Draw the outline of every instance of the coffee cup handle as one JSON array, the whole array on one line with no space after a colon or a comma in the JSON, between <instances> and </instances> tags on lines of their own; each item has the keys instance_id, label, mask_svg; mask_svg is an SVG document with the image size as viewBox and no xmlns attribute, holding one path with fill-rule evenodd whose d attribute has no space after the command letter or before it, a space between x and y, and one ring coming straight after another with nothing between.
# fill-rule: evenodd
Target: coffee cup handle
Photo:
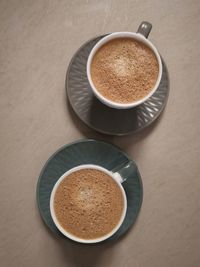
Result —
<instances>
[{"instance_id":1,"label":"coffee cup handle","mask_svg":"<svg viewBox=\"0 0 200 267\"><path fill-rule=\"evenodd\" d=\"M146 38L148 38L150 32L152 28L152 24L146 21L143 21L138 28L137 33L138 33L142 35Z\"/></svg>"},{"instance_id":2,"label":"coffee cup handle","mask_svg":"<svg viewBox=\"0 0 200 267\"><path fill-rule=\"evenodd\" d=\"M132 161L128 161L128 162L123 163L113 168L111 171L114 177L118 182L122 183L128 179L129 177L133 176L134 172L136 175L138 171L136 164Z\"/></svg>"}]
</instances>

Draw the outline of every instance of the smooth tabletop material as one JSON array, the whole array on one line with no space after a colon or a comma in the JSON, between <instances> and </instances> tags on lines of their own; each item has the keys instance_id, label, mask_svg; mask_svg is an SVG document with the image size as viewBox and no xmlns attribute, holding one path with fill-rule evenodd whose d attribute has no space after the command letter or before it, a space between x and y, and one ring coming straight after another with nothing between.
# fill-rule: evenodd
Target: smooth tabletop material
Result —
<instances>
[{"instance_id":1,"label":"smooth tabletop material","mask_svg":"<svg viewBox=\"0 0 200 267\"><path fill-rule=\"evenodd\" d=\"M200 267L200 114L200 52L199 48L200 38L199 28L200 22L200 2L196 0L192 1L162 1L158 0L148 1L67 1L59 0L14 1L0 0L0 172L0 265L4 267L47 267L75 267L119 267L123 266L130 267ZM116 144L137 162L143 180L144 192L143 205L136 224L125 236L116 242L91 247L63 242L46 228L40 217L36 203L36 184L41 169L48 158L60 147L81 138L95 138ZM75 51L85 42L95 36L116 31L136 31L142 19L149 21L154 25L149 38L158 48L168 67L170 78L170 96L163 115L151 126L138 134L122 137L115 137L99 134L88 128L79 121L70 108L65 96L65 78L67 67Z\"/></svg>"}]
</instances>

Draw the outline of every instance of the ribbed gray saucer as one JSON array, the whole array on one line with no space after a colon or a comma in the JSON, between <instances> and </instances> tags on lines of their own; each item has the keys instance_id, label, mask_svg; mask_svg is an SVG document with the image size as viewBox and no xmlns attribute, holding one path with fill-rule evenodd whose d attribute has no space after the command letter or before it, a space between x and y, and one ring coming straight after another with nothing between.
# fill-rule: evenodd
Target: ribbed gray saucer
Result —
<instances>
[{"instance_id":1,"label":"ribbed gray saucer","mask_svg":"<svg viewBox=\"0 0 200 267\"><path fill-rule=\"evenodd\" d=\"M143 129L156 120L163 110L167 102L169 90L169 78L166 65L162 58L163 70L160 84L156 92L144 103L135 108L123 110L119 110L108 107L100 102L93 94L88 81L86 71L86 65L89 54L94 45L104 36L100 36L90 40L81 46L79 50L75 54L70 62L66 76L66 90L69 101L75 113L85 124L99 132L111 135L124 135L136 132Z\"/></svg>"}]
</instances>

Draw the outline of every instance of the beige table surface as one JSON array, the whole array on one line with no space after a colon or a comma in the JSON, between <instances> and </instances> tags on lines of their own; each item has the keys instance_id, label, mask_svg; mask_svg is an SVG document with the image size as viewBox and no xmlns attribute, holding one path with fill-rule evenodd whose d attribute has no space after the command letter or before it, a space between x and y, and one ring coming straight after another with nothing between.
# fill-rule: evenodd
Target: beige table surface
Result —
<instances>
[{"instance_id":1,"label":"beige table surface","mask_svg":"<svg viewBox=\"0 0 200 267\"><path fill-rule=\"evenodd\" d=\"M0 0L0 267L20 267L83 266L168 267L200 267L200 117L200 1L162 1L158 0L148 1L88 1ZM124 238L114 244L88 247L63 242L48 231L40 218L36 204L35 190L38 176L43 165L50 155L61 146L78 139L87 137L101 139L116 144L126 151L137 162L142 175L144 187L144 200L141 212L136 224ZM168 104L162 117L156 124L141 133L125 137L111 137L99 134L84 126L75 118L66 105L65 90L64 86L66 69L73 54L85 41L97 35L115 31L135 31L142 20L148 20L154 25L150 38L159 49L167 64L170 74L171 89Z\"/></svg>"}]
</instances>

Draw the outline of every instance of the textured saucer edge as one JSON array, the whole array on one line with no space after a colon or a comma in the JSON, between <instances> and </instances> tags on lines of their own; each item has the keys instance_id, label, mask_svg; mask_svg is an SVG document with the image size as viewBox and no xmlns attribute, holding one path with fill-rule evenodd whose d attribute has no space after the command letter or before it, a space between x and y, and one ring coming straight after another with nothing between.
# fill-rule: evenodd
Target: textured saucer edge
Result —
<instances>
[{"instance_id":1,"label":"textured saucer edge","mask_svg":"<svg viewBox=\"0 0 200 267\"><path fill-rule=\"evenodd\" d=\"M99 38L100 39L112 33L107 33L109 34L106 34L94 37L88 40L81 45L76 51L73 55L68 65L66 75L65 82L66 98L66 102L68 99L71 108L78 119L79 120L86 126L91 129L95 130L98 133L107 134L105 135L114 136L127 136L132 134L137 133L148 127L155 122L158 118L163 112L165 108L168 101L170 86L170 82L168 69L162 56L160 55L162 63L163 64L165 65L166 73L167 71L168 83L168 88L164 103L163 104L160 110L154 117L153 121L150 121L144 125L140 128L128 132L120 133L113 133L97 128L88 122L80 118L80 117L75 108L71 99L70 93L69 95L68 92L68 87L69 89L68 81L69 83L68 78L69 74L71 65L72 65L74 59L79 52L84 48L86 44L88 44L93 41ZM158 89L155 91L159 90L159 86ZM88 90L90 90L89 87ZM162 82L162 77L161 80Z\"/></svg>"},{"instance_id":2,"label":"textured saucer edge","mask_svg":"<svg viewBox=\"0 0 200 267\"><path fill-rule=\"evenodd\" d=\"M52 154L45 163L39 174L39 175L36 187L36 201L40 216L42 220L46 226L52 233L56 234L64 239L70 240L72 242L78 243L69 239L68 239L60 233L56 226L57 231L52 230L48 222L41 211L42 211L39 200L39 187L42 176L44 172L44 171L49 163L55 156L58 153L64 149L72 145L85 142L85 143L90 142L99 142L108 145L112 146L113 148L117 148L121 153L131 161L135 163L137 172L137 175L140 187L140 192L141 194L138 205L137 212L136 216L133 222L127 230L119 236L115 237L118 233L118 231L108 239L99 243L99 244L119 239L120 238L127 234L132 227L133 227L136 222L140 212L142 206L144 193L142 179L136 163L128 156L126 152L124 152L121 148L114 144L106 142L102 140L90 139L86 139L82 138L84 139L79 139L75 141L68 144L63 145ZM121 228L123 226L123 222L122 224ZM92 244L90 245L94 245L96 244Z\"/></svg>"}]
</instances>

